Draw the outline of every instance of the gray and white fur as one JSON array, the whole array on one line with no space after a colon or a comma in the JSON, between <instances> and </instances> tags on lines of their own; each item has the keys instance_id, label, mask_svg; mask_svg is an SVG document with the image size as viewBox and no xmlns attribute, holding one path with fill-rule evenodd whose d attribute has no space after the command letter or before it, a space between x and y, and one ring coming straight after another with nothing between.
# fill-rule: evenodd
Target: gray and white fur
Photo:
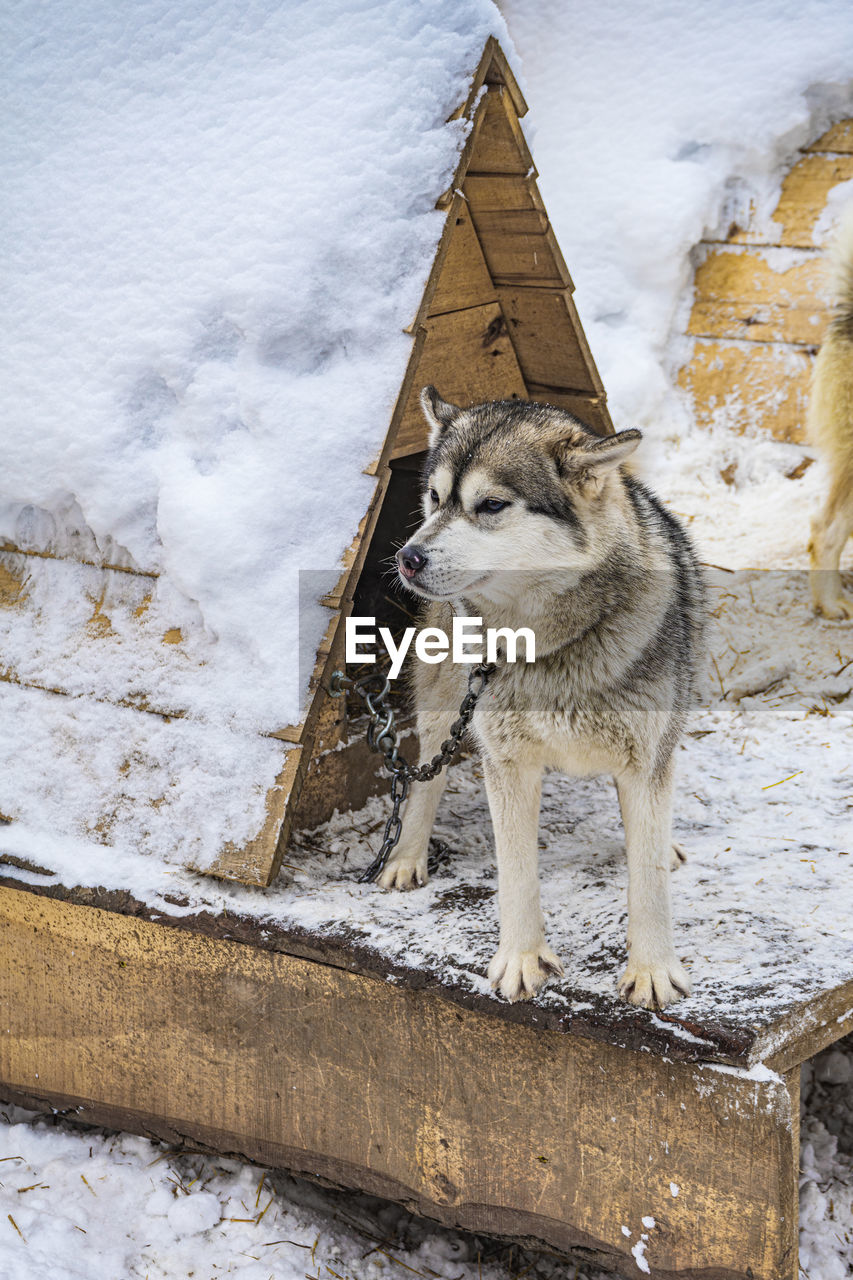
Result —
<instances>
[{"instance_id":1,"label":"gray and white fur","mask_svg":"<svg viewBox=\"0 0 853 1280\"><path fill-rule=\"evenodd\" d=\"M484 627L532 627L537 641L535 663L500 661L471 724L480 749L496 844L500 940L488 972L493 987L510 1001L533 996L549 975L562 973L560 961L546 941L539 889L537 835L542 771L552 766L574 775L610 773L616 782L624 825L629 871L628 964L618 983L621 994L636 1005L662 1008L690 991L690 980L675 951L671 920L669 873L683 855L671 839L673 756L687 715L705 613L702 577L690 544L678 522L622 464L641 441L637 430L600 438L567 411L528 402L502 401L460 410L427 386L420 399L430 427L430 450L425 466L424 521L396 558L402 582L426 601L423 623L450 632L453 615L482 617ZM404 889L426 883L428 841L445 781L415 783L405 809L402 839L380 877L382 887ZM468 668L446 661L436 665L416 664L413 678L421 759L437 753L464 692Z\"/></svg>"}]
</instances>

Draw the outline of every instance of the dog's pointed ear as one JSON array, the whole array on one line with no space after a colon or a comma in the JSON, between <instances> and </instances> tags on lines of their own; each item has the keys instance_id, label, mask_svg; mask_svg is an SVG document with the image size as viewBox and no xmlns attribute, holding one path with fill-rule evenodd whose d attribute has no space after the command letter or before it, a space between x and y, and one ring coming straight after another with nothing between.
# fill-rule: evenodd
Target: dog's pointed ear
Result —
<instances>
[{"instance_id":1,"label":"dog's pointed ear","mask_svg":"<svg viewBox=\"0 0 853 1280\"><path fill-rule=\"evenodd\" d=\"M636 429L630 429L619 433L594 440L587 438L580 442L576 434L559 440L553 450L557 468L561 475L577 484L600 487L611 470L622 464L636 449L642 438L642 433Z\"/></svg>"},{"instance_id":2,"label":"dog's pointed ear","mask_svg":"<svg viewBox=\"0 0 853 1280\"><path fill-rule=\"evenodd\" d=\"M434 448L448 428L462 412L460 408L443 400L434 386L428 385L421 390L420 399L421 406L430 429L429 440L430 448Z\"/></svg>"}]
</instances>

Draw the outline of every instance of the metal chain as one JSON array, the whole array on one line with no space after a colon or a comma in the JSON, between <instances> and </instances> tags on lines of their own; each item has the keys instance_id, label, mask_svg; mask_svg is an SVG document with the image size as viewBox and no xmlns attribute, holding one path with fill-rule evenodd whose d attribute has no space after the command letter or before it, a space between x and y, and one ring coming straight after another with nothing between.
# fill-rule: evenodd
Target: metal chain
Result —
<instances>
[{"instance_id":1,"label":"metal chain","mask_svg":"<svg viewBox=\"0 0 853 1280\"><path fill-rule=\"evenodd\" d=\"M358 876L359 882L374 881L386 864L402 833L401 807L407 796L411 781L427 781L433 778L451 761L459 746L479 700L496 668L495 664L479 663L469 673L467 691L461 702L458 717L450 727L447 739L442 742L439 752L428 762L413 767L398 751L398 734L393 709L384 702L390 689L390 682L383 673L373 672L354 681L338 670L332 673L329 690L331 697L342 697L347 689L353 690L363 702L370 717L366 740L371 751L382 753L385 765L391 775L391 789L392 810L386 824L382 844L376 857L367 869Z\"/></svg>"}]
</instances>

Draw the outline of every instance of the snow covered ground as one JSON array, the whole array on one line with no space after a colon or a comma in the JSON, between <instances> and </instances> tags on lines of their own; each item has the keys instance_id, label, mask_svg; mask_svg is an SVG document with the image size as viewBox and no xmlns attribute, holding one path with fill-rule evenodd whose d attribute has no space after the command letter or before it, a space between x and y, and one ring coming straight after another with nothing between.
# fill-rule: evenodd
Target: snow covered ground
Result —
<instances>
[{"instance_id":1,"label":"snow covered ground","mask_svg":"<svg viewBox=\"0 0 853 1280\"><path fill-rule=\"evenodd\" d=\"M243 1280L397 1280L413 1275L429 1280L601 1280L606 1277L495 1240L448 1231L422 1221L395 1206L368 1197L331 1192L287 1176L225 1159L172 1154L167 1147L138 1138L78 1128L56 1117L13 1108L0 1111L0 1280L176 1280L238 1276ZM847 1040L803 1067L800 1265L806 1280L846 1280L853 1270L853 1042Z\"/></svg>"}]
</instances>

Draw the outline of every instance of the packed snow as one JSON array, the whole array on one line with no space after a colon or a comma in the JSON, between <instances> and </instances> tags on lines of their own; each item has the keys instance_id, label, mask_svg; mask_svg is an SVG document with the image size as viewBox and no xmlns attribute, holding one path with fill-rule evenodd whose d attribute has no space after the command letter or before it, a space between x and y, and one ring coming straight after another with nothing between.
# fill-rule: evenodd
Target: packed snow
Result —
<instances>
[{"instance_id":1,"label":"packed snow","mask_svg":"<svg viewBox=\"0 0 853 1280\"><path fill-rule=\"evenodd\" d=\"M205 0L179 12L165 0L45 6L34 0L5 5L2 90L5 320L0 400L6 433L0 495L0 561L0 589L14 592L0 619L4 674L25 686L27 697L4 684L0 813L30 834L52 830L102 842L101 861L134 847L159 858L209 866L228 840L241 847L262 828L266 795L285 766L286 747L258 736L301 722L315 652L330 615L318 602L299 599L299 572L320 571L331 589L377 481L363 472L379 453L411 349L405 330L415 315L445 219L434 203L451 178L469 125L446 118L463 102L487 37L507 33L491 0L328 0L297 4Z\"/></svg>"},{"instance_id":2,"label":"packed snow","mask_svg":"<svg viewBox=\"0 0 853 1280\"><path fill-rule=\"evenodd\" d=\"M166 0L144 0L129 7L98 2L45 7L34 0L14 0L4 12L4 298L6 305L3 412L9 446L4 452L0 536L61 555L86 536L98 560L145 569L197 607L197 709L269 730L298 720L303 691L295 686L298 570L336 569L374 488L362 471L379 452L411 346L403 331L415 314L444 221L434 201L451 178L467 126L444 122L463 99L486 38L504 27L489 0L286 3L207 1L177 13Z\"/></svg>"},{"instance_id":3,"label":"packed snow","mask_svg":"<svg viewBox=\"0 0 853 1280\"><path fill-rule=\"evenodd\" d=\"M260 812L282 748L251 735L298 718L296 574L304 568L334 572L373 488L362 470L377 453L408 354L411 321L442 224L433 196L452 173L464 132L443 122L461 98L486 36L494 31L515 57L500 16L487 0L323 0L314 4L206 3L180 15L164 2L43 6L22 0L6 6L6 395L0 538L60 557L36 580L45 674L81 694L100 680L126 702L141 688L190 713L179 733L129 743L141 779L154 764L186 779L210 822L245 781L232 838ZM547 208L577 287L576 298L617 425L643 428L645 474L685 522L707 563L748 572L714 577L713 657L680 762L676 825L692 857L674 879L676 938L693 965L695 1011L752 995L746 1012L767 1017L803 995L785 955L794 936L811 989L853 977L850 848L853 629L811 617L805 568L808 521L826 486L821 462L790 479L809 449L727 431L699 432L676 387L695 245L754 203L769 215L796 148L853 111L853 25L841 0L684 7L673 0L584 6L551 0L503 0L531 111L525 123ZM431 1229L393 1207L325 1193L233 1162L174 1156L139 1139L88 1134L15 1112L0 1129L0 1278L69 1276L276 1275L393 1275L398 1261L429 1276L518 1275L529 1263L503 1247ZM2 850L45 867L65 883L123 888L169 912L203 907L310 925L355 914L392 958L399 943L400 901L346 878L376 850L383 802L332 824L321 854L306 844L268 895L212 883L167 863L166 837L135 828L105 856L96 834L97 771L69 768L47 803L3 831ZM546 912L592 999L611 998L623 936L624 872L617 807L606 782L553 779L545 787L542 832ZM853 1054L844 1045L804 1069L800 1263L811 1280L839 1280L853 1269ZM437 826L458 856L424 893L434 899L459 884L478 890L486 909L464 916L448 897L440 939L419 931L418 894L404 900L412 954L482 994L494 923L482 787L473 760L456 770ZM53 741L104 736L102 766L114 768L133 710L110 706L83 726L80 698L63 708L44 690L33 722L8 687L5 777L38 794ZM87 671L72 628L92 567L60 558L114 565L103 671ZM154 634L179 632L181 641L156 670L127 622L139 610ZM596 928L581 948L559 905L574 890ZM75 840L52 834L65 799L90 816ZM174 829L196 823L201 863L214 837L175 796ZM133 566L149 575L142 598L120 570ZM563 1275L559 1264L539 1259L526 1274ZM21 664L32 636L8 632ZM838 188L820 235L850 194ZM322 619L306 620L309 647Z\"/></svg>"}]
</instances>

